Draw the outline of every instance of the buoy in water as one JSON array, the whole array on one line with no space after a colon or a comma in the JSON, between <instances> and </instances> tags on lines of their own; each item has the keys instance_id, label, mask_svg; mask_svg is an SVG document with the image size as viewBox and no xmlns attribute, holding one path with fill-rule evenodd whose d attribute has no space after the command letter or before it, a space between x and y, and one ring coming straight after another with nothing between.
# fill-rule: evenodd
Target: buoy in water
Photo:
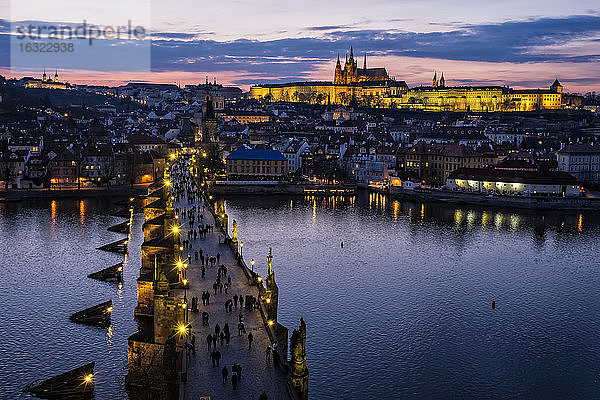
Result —
<instances>
[{"instance_id":1,"label":"buoy in water","mask_svg":"<svg viewBox=\"0 0 600 400\"><path fill-rule=\"evenodd\" d=\"M344 242L342 240L341 244L341 248L345 247L344 246Z\"/></svg>"},{"instance_id":2,"label":"buoy in water","mask_svg":"<svg viewBox=\"0 0 600 400\"><path fill-rule=\"evenodd\" d=\"M492 309L495 309L496 304L494 300L492 302Z\"/></svg>"}]
</instances>

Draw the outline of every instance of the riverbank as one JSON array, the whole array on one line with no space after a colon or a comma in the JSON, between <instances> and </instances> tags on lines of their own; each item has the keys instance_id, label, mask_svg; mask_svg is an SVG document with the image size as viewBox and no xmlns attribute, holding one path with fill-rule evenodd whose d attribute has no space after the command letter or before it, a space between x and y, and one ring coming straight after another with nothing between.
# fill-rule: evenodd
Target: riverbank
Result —
<instances>
[{"instance_id":1,"label":"riverbank","mask_svg":"<svg viewBox=\"0 0 600 400\"><path fill-rule=\"evenodd\" d=\"M80 198L124 197L129 196L141 196L147 194L147 185L137 185L133 187L127 186L110 187L110 189L104 188L62 189L44 189L16 190L0 191L0 202L17 202L26 199L47 199Z\"/></svg>"},{"instance_id":2,"label":"riverbank","mask_svg":"<svg viewBox=\"0 0 600 400\"><path fill-rule=\"evenodd\" d=\"M423 202L437 202L457 204L461 205L463 204L490 207L514 208L540 210L600 210L600 199L594 198L539 197L526 197L487 195L476 193L470 193L458 192L436 189L411 190L397 189L391 191L369 187L370 191L387 194L396 199Z\"/></svg>"},{"instance_id":3,"label":"riverbank","mask_svg":"<svg viewBox=\"0 0 600 400\"><path fill-rule=\"evenodd\" d=\"M256 181L250 182L232 182L222 181L213 183L210 188L211 193L217 195L233 195L274 194L297 195L316 195L329 196L352 195L356 194L357 188L355 185L323 185L301 184L295 184L284 182L260 182Z\"/></svg>"}]
</instances>

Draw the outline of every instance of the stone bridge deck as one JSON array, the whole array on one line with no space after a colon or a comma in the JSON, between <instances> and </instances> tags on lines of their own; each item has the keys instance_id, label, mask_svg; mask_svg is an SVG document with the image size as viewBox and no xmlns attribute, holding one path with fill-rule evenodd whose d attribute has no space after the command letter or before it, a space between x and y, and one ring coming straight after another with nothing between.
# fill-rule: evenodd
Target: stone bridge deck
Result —
<instances>
[{"instance_id":1,"label":"stone bridge deck","mask_svg":"<svg viewBox=\"0 0 600 400\"><path fill-rule=\"evenodd\" d=\"M191 308L191 297L198 297L198 313L189 312L189 321L192 326L192 334L196 336L196 354L190 354L187 381L184 385L184 398L188 400L197 400L203 396L210 396L210 400L240 399L249 400L258 400L263 391L267 394L269 400L289 399L286 389L286 376L271 363L266 361L265 350L271 343L266 331L261 314L258 310L247 310L234 307L232 313L226 313L224 303L236 294L244 296L249 295L257 296L258 292L256 286L250 286L244 273L238 265L229 246L219 243L220 230L215 226L214 232L208 233L206 237L192 240L192 248L182 251L182 258L191 253L192 265L188 268L187 275L190 287L187 291L188 304ZM201 261L194 261L194 251L201 248L205 255L216 256L220 252L220 264L225 264L233 282L229 291L215 294L212 286L217 276L217 267L206 266L206 277L201 279ZM230 344L217 343L217 348L221 353L220 367L212 367L211 361L206 339L208 334L214 334L214 329L217 322L223 330L225 323L229 324L231 335ZM235 362L242 366L241 380L234 391L231 382L231 367ZM241 311L246 331L252 333L254 337L251 349L249 349L247 335L238 336L238 316ZM190 205L185 198L174 205L186 210L197 204L202 208L202 202L198 201ZM203 221L196 220L195 228L199 222L216 225L211 212L206 209ZM179 218L183 226L181 238L186 240L190 220ZM201 296L203 291L210 291L210 305L203 307ZM226 365L229 370L228 382L223 385L221 369ZM209 326L202 326L202 311L209 312ZM184 293L178 293L182 298Z\"/></svg>"}]
</instances>

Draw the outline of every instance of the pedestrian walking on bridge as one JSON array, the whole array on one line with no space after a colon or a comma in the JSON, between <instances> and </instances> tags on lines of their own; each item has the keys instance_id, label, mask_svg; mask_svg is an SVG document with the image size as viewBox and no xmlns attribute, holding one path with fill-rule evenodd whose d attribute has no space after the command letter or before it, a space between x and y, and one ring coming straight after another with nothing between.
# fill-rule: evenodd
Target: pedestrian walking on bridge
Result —
<instances>
[{"instance_id":1,"label":"pedestrian walking on bridge","mask_svg":"<svg viewBox=\"0 0 600 400\"><path fill-rule=\"evenodd\" d=\"M237 375L233 374L231 380L233 388L233 390L236 390L238 381Z\"/></svg>"},{"instance_id":2,"label":"pedestrian walking on bridge","mask_svg":"<svg viewBox=\"0 0 600 400\"><path fill-rule=\"evenodd\" d=\"M224 385L227 381L228 373L228 369L225 365L222 370L222 382Z\"/></svg>"},{"instance_id":3,"label":"pedestrian walking on bridge","mask_svg":"<svg viewBox=\"0 0 600 400\"><path fill-rule=\"evenodd\" d=\"M253 340L253 336L252 332L249 332L248 335L248 342L249 346L248 349L251 349L251 347Z\"/></svg>"}]
</instances>

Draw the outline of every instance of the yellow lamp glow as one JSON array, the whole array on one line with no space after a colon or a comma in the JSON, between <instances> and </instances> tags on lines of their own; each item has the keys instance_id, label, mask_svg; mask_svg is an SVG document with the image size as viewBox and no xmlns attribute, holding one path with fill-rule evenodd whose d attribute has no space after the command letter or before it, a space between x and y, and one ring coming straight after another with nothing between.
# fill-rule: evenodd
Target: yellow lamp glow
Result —
<instances>
[{"instance_id":1,"label":"yellow lamp glow","mask_svg":"<svg viewBox=\"0 0 600 400\"><path fill-rule=\"evenodd\" d=\"M274 323L274 321L270 320L268 322L269 327L270 325L271 327Z\"/></svg>"},{"instance_id":2,"label":"yellow lamp glow","mask_svg":"<svg viewBox=\"0 0 600 400\"><path fill-rule=\"evenodd\" d=\"M109 307L108 307L106 311L109 313L111 313L113 311L113 307L111 306Z\"/></svg>"},{"instance_id":3,"label":"yellow lamp glow","mask_svg":"<svg viewBox=\"0 0 600 400\"><path fill-rule=\"evenodd\" d=\"M91 382L93 377L93 375L91 374L89 374L84 377L84 381L86 384Z\"/></svg>"},{"instance_id":4,"label":"yellow lamp glow","mask_svg":"<svg viewBox=\"0 0 600 400\"><path fill-rule=\"evenodd\" d=\"M176 225L174 228L173 226L173 231L174 233L178 233L179 231L179 229Z\"/></svg>"}]
</instances>

